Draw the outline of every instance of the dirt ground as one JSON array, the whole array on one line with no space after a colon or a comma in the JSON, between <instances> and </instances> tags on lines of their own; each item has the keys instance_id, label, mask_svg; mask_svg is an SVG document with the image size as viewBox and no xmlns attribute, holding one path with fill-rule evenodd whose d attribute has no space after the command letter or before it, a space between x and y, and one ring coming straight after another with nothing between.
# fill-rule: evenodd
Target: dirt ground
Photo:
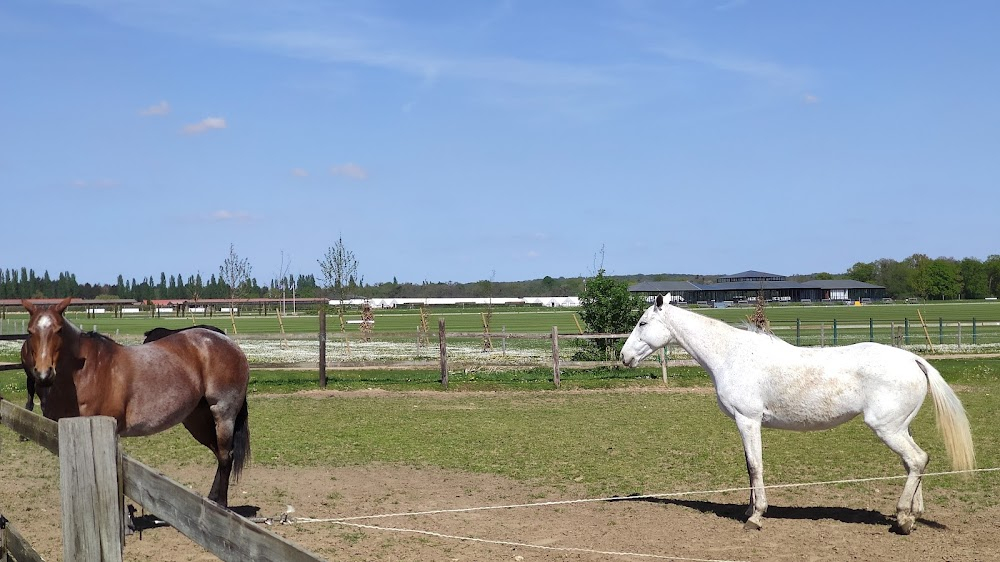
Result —
<instances>
[{"instance_id":1,"label":"dirt ground","mask_svg":"<svg viewBox=\"0 0 1000 562\"><path fill-rule=\"evenodd\" d=\"M970 512L957 498L943 506L928 500L929 512L909 537L890 533L891 516L899 484L881 482L834 489L770 490L770 507L763 531L744 531L740 520L745 506L743 493L710 494L673 499L606 501L351 520L394 530L355 527L326 522L274 524L267 528L329 560L438 561L651 560L842 561L855 560L904 561L1000 561L1000 506ZM293 507L290 518L332 518L581 499L586 497L572 485L557 492L498 477L434 469L387 465L358 468L316 469L276 469L251 466L231 492L231 503L242 513L275 518ZM9 455L3 474L0 508L47 560L60 560L58 490L43 474L54 466L18 466L22 458ZM216 559L168 526L150 527L126 539L126 561L192 561ZM159 467L170 477L197 490L208 490L212 470L193 466ZM151 524L152 517L139 511L140 523Z\"/></svg>"}]
</instances>

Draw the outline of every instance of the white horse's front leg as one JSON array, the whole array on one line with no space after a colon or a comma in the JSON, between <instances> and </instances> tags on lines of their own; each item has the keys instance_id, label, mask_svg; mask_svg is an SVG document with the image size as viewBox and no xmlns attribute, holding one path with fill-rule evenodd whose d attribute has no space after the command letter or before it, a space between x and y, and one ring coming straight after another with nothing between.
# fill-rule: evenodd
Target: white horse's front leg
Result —
<instances>
[{"instance_id":1,"label":"white horse's front leg","mask_svg":"<svg viewBox=\"0 0 1000 562\"><path fill-rule=\"evenodd\" d=\"M761 425L760 421L737 414L735 420L743 443L751 491L749 507L747 511L748 519L743 527L749 530L759 530L762 526L763 517L768 507L764 487L762 454Z\"/></svg>"}]
</instances>

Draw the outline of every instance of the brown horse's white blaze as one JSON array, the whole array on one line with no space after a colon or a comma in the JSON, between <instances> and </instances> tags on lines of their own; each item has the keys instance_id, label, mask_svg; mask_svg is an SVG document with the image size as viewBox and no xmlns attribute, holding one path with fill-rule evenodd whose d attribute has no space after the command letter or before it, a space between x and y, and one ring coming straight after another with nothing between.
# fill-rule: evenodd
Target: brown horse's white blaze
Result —
<instances>
[{"instance_id":1,"label":"brown horse's white blaze","mask_svg":"<svg viewBox=\"0 0 1000 562\"><path fill-rule=\"evenodd\" d=\"M218 467L208 499L227 506L230 476L238 477L250 454L246 393L249 376L248 361L239 346L225 335L206 329L187 330L144 345L123 346L100 334L84 333L62 316L72 299L68 298L50 307L37 306L26 300L21 302L30 314L28 339L23 348L29 370L39 385L47 387L42 413L50 419L77 416L105 415L116 419L119 434L126 437L151 435L180 423L200 442L216 455Z\"/></svg>"}]
</instances>

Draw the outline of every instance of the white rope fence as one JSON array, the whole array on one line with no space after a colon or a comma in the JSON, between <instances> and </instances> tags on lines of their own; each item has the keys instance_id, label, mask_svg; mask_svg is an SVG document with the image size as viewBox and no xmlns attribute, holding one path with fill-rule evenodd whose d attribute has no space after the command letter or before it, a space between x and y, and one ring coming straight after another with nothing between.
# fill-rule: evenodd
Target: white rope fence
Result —
<instances>
[{"instance_id":1,"label":"white rope fence","mask_svg":"<svg viewBox=\"0 0 1000 562\"><path fill-rule=\"evenodd\" d=\"M608 556L617 556L695 562L743 562L732 560L702 559L640 553L604 551L570 547L558 547L502 540L495 540L452 535L423 530L380 526L360 523L355 521L410 516L415 516L540 507L600 502L630 501L696 495L704 495L744 491L749 492L753 487L743 486L718 489L590 498L475 507L443 509L333 518L289 517L287 512L276 519L283 524L316 523L330 523L357 528L418 534L440 538L507 546L511 546L544 550L596 554ZM907 475L888 476L765 485L764 489L774 489L860 483L900 479L906 479ZM921 477L994 472L1000 471L1000 467L924 473Z\"/></svg>"}]
</instances>

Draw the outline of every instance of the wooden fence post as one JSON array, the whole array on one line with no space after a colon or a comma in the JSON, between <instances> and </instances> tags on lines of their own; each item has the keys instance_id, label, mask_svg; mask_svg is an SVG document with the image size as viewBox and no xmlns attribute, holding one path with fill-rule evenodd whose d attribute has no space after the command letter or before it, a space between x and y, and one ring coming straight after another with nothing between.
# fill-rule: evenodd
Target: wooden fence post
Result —
<instances>
[{"instance_id":1,"label":"wooden fence post","mask_svg":"<svg viewBox=\"0 0 1000 562\"><path fill-rule=\"evenodd\" d=\"M439 318L439 344L440 360L441 382L444 389L448 388L447 352L445 322L444 318Z\"/></svg>"},{"instance_id":2,"label":"wooden fence post","mask_svg":"<svg viewBox=\"0 0 1000 562\"><path fill-rule=\"evenodd\" d=\"M116 421L109 416L65 418L59 420L59 448L63 543L63 559L77 561L121 562L123 558L124 538L123 514L124 506L119 484L119 459Z\"/></svg>"},{"instance_id":3,"label":"wooden fence post","mask_svg":"<svg viewBox=\"0 0 1000 562\"><path fill-rule=\"evenodd\" d=\"M326 308L321 306L319 312L319 380L320 388L326 389L327 384L326 361L327 326Z\"/></svg>"},{"instance_id":4,"label":"wooden fence post","mask_svg":"<svg viewBox=\"0 0 1000 562\"><path fill-rule=\"evenodd\" d=\"M553 368L553 380L556 388L560 387L560 377L559 354L558 331L557 325L552 327L552 346Z\"/></svg>"}]
</instances>

